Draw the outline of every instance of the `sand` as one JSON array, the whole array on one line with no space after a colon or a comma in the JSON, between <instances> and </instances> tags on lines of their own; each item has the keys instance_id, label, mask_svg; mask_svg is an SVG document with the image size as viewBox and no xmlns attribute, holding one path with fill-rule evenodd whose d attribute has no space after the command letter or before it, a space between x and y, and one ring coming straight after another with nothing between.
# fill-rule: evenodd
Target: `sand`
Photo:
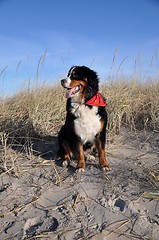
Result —
<instances>
[{"instance_id":1,"label":"sand","mask_svg":"<svg viewBox=\"0 0 159 240\"><path fill-rule=\"evenodd\" d=\"M68 240L80 239L107 240L146 239L159 240L159 133L154 131L150 132L131 132L124 128L119 135L115 136L113 141L107 145L107 159L111 165L111 172L102 172L98 166L98 158L95 152L87 152L87 161L86 170L83 174L75 171L76 161L72 162L69 168L61 167L61 163L56 156L56 151L58 147L57 139L56 135L49 139L38 140L33 143L29 151L22 147L12 149L8 149L10 157L14 163L14 173L9 166L7 173L1 170L0 179L0 239L35 239Z\"/></svg>"}]
</instances>

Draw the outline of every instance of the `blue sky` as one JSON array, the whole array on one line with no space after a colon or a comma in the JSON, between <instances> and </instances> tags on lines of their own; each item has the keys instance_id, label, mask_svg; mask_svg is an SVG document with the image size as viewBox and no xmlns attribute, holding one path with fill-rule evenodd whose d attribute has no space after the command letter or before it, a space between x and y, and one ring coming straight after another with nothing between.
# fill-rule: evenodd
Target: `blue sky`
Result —
<instances>
[{"instance_id":1,"label":"blue sky","mask_svg":"<svg viewBox=\"0 0 159 240\"><path fill-rule=\"evenodd\" d=\"M69 68L73 65L86 65L97 71L102 81L107 79L119 76L125 76L133 74L136 68L142 70L142 79L157 72L159 67L157 51L159 47L159 1L153 0L73 0L0 0L0 95L11 94L23 87L27 87L29 83L46 82L52 85L65 76ZM112 61L115 51L116 52L115 62L113 66Z\"/></svg>"}]
</instances>

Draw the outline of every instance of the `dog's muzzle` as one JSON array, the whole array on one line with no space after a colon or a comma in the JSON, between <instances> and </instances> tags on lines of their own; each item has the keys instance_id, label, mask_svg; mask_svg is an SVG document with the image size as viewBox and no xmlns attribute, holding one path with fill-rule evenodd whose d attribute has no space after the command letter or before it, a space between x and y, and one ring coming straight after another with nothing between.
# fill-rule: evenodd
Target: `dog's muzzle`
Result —
<instances>
[{"instance_id":1,"label":"dog's muzzle","mask_svg":"<svg viewBox=\"0 0 159 240\"><path fill-rule=\"evenodd\" d=\"M70 86L71 81L70 78L65 78L67 79L62 79L61 81L61 85L65 88L69 88Z\"/></svg>"}]
</instances>

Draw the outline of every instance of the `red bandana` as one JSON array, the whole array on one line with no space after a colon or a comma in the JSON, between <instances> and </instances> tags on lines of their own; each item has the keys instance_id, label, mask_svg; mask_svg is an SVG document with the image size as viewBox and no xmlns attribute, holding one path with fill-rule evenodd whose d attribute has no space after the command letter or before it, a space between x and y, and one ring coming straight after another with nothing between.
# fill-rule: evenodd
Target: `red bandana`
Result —
<instances>
[{"instance_id":1,"label":"red bandana","mask_svg":"<svg viewBox=\"0 0 159 240\"><path fill-rule=\"evenodd\" d=\"M85 102L86 105L97 106L103 106L103 107L107 106L107 104L104 99L100 93L96 93L92 98Z\"/></svg>"}]
</instances>

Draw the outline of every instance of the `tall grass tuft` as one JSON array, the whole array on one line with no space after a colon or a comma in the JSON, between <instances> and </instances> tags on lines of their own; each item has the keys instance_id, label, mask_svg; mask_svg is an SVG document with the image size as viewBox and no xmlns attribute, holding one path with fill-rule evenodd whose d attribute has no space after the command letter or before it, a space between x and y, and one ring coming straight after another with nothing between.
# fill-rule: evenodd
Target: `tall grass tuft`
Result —
<instances>
[{"instance_id":1,"label":"tall grass tuft","mask_svg":"<svg viewBox=\"0 0 159 240\"><path fill-rule=\"evenodd\" d=\"M123 123L125 125L133 130L137 129L142 130L140 129L150 130L159 128L159 81L151 81L141 82L134 80L127 81L125 80L113 81L109 86L103 85L101 91L106 96L108 103L108 108L109 118L108 129L113 132L119 132Z\"/></svg>"},{"instance_id":2,"label":"tall grass tuft","mask_svg":"<svg viewBox=\"0 0 159 240\"><path fill-rule=\"evenodd\" d=\"M20 138L33 137L36 135L49 135L56 132L61 124L64 118L65 107L63 103L64 101L64 94L59 87L60 86L56 86L52 88L43 87L31 90L31 92L23 91L12 97L8 99L4 100L0 102L0 132L6 134L12 138Z\"/></svg>"},{"instance_id":3,"label":"tall grass tuft","mask_svg":"<svg viewBox=\"0 0 159 240\"><path fill-rule=\"evenodd\" d=\"M0 102L0 129L1 135L4 135L14 139L33 137L37 135L43 136L56 134L64 121L65 117L65 94L60 86L55 86L51 88L43 87L36 88L28 92L24 90L13 97ZM101 85L101 93L105 96L108 103L107 109L108 113L108 130L113 133L119 132L123 124L132 129L159 129L159 82L148 81L143 83L133 80L130 81L122 80L110 82L109 85L105 84Z\"/></svg>"}]
</instances>

